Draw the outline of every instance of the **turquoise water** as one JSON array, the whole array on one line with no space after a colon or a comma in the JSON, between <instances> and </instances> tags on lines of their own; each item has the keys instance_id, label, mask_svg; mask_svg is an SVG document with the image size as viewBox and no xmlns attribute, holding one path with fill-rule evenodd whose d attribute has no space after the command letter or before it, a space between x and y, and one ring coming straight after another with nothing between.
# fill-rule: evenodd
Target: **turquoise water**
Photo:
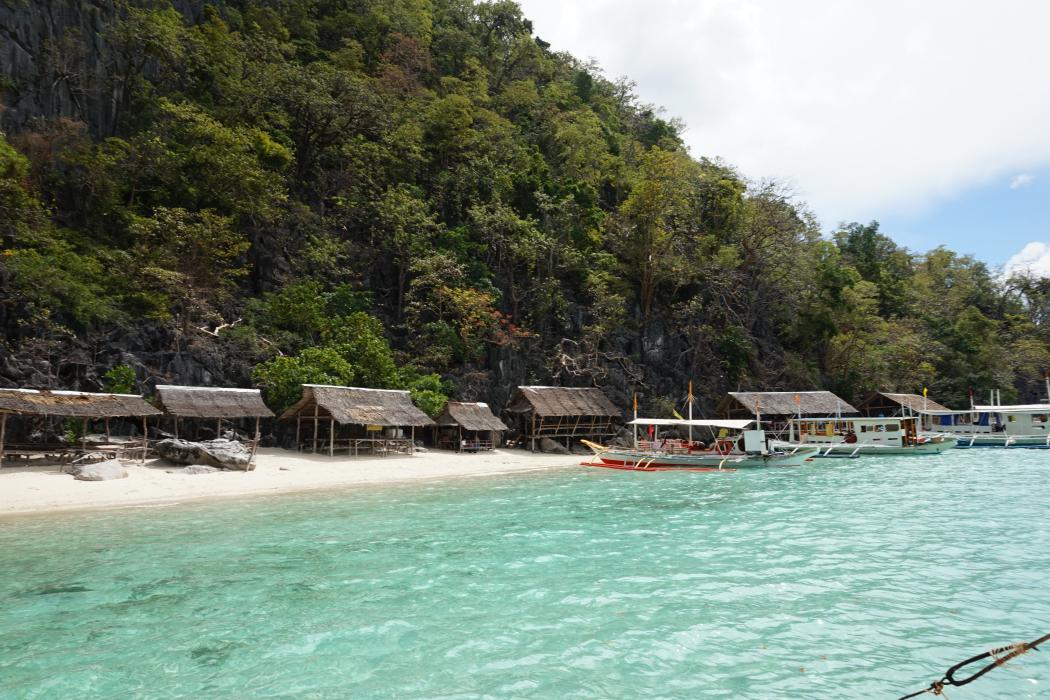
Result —
<instances>
[{"instance_id":1,"label":"turquoise water","mask_svg":"<svg viewBox=\"0 0 1050 700\"><path fill-rule=\"evenodd\" d=\"M972 450L931 457L818 462L802 468L716 474L634 473L589 468L198 505L0 520L0 697L7 698L880 698L921 689L955 662L991 647L1050 633L1050 452ZM1032 653L948 696L958 699L1050 696L1049 650Z\"/></svg>"}]
</instances>

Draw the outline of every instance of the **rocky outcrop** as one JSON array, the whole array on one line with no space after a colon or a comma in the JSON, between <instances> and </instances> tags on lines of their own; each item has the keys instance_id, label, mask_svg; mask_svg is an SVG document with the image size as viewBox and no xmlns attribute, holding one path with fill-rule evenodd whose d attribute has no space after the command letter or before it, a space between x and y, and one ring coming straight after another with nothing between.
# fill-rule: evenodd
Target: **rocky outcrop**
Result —
<instances>
[{"instance_id":1,"label":"rocky outcrop","mask_svg":"<svg viewBox=\"0 0 1050 700\"><path fill-rule=\"evenodd\" d=\"M156 443L155 450L159 457L178 464L197 465L206 465L224 469L247 471L254 467L250 464L251 455L245 446L238 442L226 440L214 440L195 442L178 439L167 439Z\"/></svg>"},{"instance_id":2,"label":"rocky outcrop","mask_svg":"<svg viewBox=\"0 0 1050 700\"><path fill-rule=\"evenodd\" d=\"M75 479L85 481L102 481L126 478L128 474L122 463L118 460L114 459L96 463L74 465L71 472Z\"/></svg>"}]
</instances>

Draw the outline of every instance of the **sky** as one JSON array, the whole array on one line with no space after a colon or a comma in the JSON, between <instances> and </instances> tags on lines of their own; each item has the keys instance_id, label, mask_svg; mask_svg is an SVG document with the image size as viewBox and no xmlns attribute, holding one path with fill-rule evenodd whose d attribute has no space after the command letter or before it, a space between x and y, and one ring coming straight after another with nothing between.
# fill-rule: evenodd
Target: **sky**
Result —
<instances>
[{"instance_id":1,"label":"sky","mask_svg":"<svg viewBox=\"0 0 1050 700\"><path fill-rule=\"evenodd\" d=\"M790 0L519 0L538 37L584 60L595 59L610 79L625 76L635 81L637 95L687 123L684 138L694 156L720 157L751 179L775 178L789 184L816 214L827 232L843 221L879 221L883 232L917 252L943 245L998 266L1018 266L1050 274L1050 81L1044 73L1050 64L1050 2L1008 0L976 3L971 0Z\"/></svg>"}]
</instances>

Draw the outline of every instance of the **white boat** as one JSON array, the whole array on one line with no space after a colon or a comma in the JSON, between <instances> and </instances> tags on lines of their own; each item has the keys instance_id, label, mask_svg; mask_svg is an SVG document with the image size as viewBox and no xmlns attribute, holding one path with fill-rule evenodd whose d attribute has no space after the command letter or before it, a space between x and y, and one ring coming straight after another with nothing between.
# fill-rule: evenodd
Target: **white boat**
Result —
<instances>
[{"instance_id":1,"label":"white boat","mask_svg":"<svg viewBox=\"0 0 1050 700\"><path fill-rule=\"evenodd\" d=\"M954 437L940 435L928 436L920 434L918 417L873 418L869 417L814 418L792 419L789 423L785 446L808 446L817 448L819 452L815 456L820 458L843 457L858 457L864 455L921 455L938 454L955 447L958 442Z\"/></svg>"},{"instance_id":2,"label":"white boat","mask_svg":"<svg viewBox=\"0 0 1050 700\"><path fill-rule=\"evenodd\" d=\"M1026 405L975 405L970 411L931 411L922 413L922 434L932 437L939 436L956 439L960 447L1050 447L1050 404L1030 404Z\"/></svg>"},{"instance_id":3,"label":"white boat","mask_svg":"<svg viewBox=\"0 0 1050 700\"><path fill-rule=\"evenodd\" d=\"M592 466L639 471L722 471L757 467L800 466L817 453L817 447L795 446L785 449L775 448L763 429L753 429L755 420L705 420L636 418L627 424L634 427L633 445L629 447L602 445L587 441L583 441L595 454L595 462L585 462L585 466ZM660 427L688 431L689 437L659 438ZM707 441L691 439L694 428L711 432L711 439ZM650 440L638 439L638 426L653 426Z\"/></svg>"}]
</instances>

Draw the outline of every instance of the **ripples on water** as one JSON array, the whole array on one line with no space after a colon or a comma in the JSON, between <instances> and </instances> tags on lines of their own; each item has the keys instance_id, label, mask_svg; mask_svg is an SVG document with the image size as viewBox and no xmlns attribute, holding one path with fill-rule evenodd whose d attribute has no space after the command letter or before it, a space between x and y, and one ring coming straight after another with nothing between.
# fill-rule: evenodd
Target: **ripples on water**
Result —
<instances>
[{"instance_id":1,"label":"ripples on water","mask_svg":"<svg viewBox=\"0 0 1050 700\"><path fill-rule=\"evenodd\" d=\"M953 663L993 646L1050 633L1049 452L972 450L931 457L818 462L802 468L715 474L642 474L586 469L244 501L0 521L0 698L480 698L539 697L548 698L892 698L925 686ZM1035 652L949 695L957 699L1039 697L1050 692L1050 651Z\"/></svg>"}]
</instances>

